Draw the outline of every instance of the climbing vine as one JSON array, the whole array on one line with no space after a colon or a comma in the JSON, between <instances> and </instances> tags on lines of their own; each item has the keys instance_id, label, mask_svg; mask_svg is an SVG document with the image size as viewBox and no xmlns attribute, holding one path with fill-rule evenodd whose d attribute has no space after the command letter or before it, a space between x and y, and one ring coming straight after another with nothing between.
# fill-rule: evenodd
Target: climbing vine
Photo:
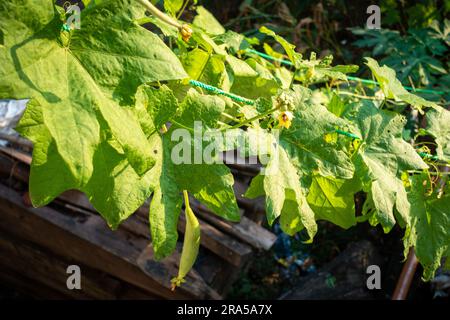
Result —
<instances>
[{"instance_id":1,"label":"climbing vine","mask_svg":"<svg viewBox=\"0 0 450 320\"><path fill-rule=\"evenodd\" d=\"M178 241L177 224L184 203L186 224L179 274L172 283L179 286L194 263L200 240L199 223L189 205L189 198L195 198L219 216L231 221L239 221L240 217L233 189L233 176L219 156L222 151L238 148L244 156L257 156L265 169L251 181L246 197L265 197L268 223L273 224L278 218L283 231L291 235L302 231L311 242L317 230L317 220L327 220L345 229L365 221L388 232L397 224L405 229L404 244L406 253L413 246L424 269L424 279L430 279L445 257L450 256L450 199L448 175L444 169L450 165L450 112L441 106L439 101L429 101L405 89L397 78L395 71L370 58L365 61L373 76L372 81L346 76L359 70L357 65L333 65L332 55L319 59L313 52L308 59L296 52L294 46L268 28L262 27L259 31L284 51L234 32L225 30L207 10L199 5L193 22L181 21L177 18L185 6L182 1L164 1L166 13L161 12L148 0L121 0L83 1L79 29L68 23L69 14L52 0L10 0L0 2L0 99L30 99L26 110L16 129L35 144L29 184L31 200L34 206L43 206L68 189L82 190L111 228L116 228L151 197L149 216L153 248L158 259L172 254ZM173 137L178 130L233 133L233 143L220 143L218 139L199 142L190 137L183 149L193 155L212 143L216 148L212 162L174 161L173 154L180 146ZM406 116L416 110L425 117L427 126L405 135ZM361 192L366 195L362 213L355 213L354 195ZM271 148L254 148L250 142L262 140ZM417 143L415 138L427 136L431 142L426 144Z\"/></svg>"}]
</instances>

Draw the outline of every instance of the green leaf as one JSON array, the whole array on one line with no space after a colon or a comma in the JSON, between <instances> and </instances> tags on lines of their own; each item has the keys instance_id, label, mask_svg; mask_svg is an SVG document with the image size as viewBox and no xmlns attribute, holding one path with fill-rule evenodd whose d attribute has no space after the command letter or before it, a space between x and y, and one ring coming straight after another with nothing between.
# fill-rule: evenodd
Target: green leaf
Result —
<instances>
[{"instance_id":1,"label":"green leaf","mask_svg":"<svg viewBox=\"0 0 450 320\"><path fill-rule=\"evenodd\" d=\"M181 194L182 189L176 184L176 177L177 173L170 158L171 150L168 139L163 136L154 135L154 137L158 158L156 165L151 171L153 173L152 184L153 195L149 209L149 216L150 228L152 239L152 244L155 254L155 259L160 259L171 254L175 248L178 238L177 224L182 205Z\"/></svg>"},{"instance_id":2,"label":"green leaf","mask_svg":"<svg viewBox=\"0 0 450 320\"><path fill-rule=\"evenodd\" d=\"M207 64L211 55L212 54L208 52L199 48L196 48L182 56L182 62L184 67L190 78L195 80L199 80L205 70Z\"/></svg>"},{"instance_id":3,"label":"green leaf","mask_svg":"<svg viewBox=\"0 0 450 320\"><path fill-rule=\"evenodd\" d=\"M338 117L341 117L344 113L347 108L344 102L337 94L333 93L329 103L327 106L328 110Z\"/></svg>"},{"instance_id":4,"label":"green leaf","mask_svg":"<svg viewBox=\"0 0 450 320\"><path fill-rule=\"evenodd\" d=\"M403 171L411 169L426 169L427 166L411 145L402 139L402 131L406 121L403 116L391 112L380 110L370 101L366 100L354 105L349 109L345 116L356 125L355 131L363 140L355 158L356 175L361 178L368 196L364 206L364 212L373 214L370 222L374 224L381 223L386 233L395 225L394 206L398 215L398 222L403 225L409 222L409 204L404 186L400 176Z\"/></svg>"},{"instance_id":5,"label":"green leaf","mask_svg":"<svg viewBox=\"0 0 450 320\"><path fill-rule=\"evenodd\" d=\"M29 106L26 110L21 121L20 131L34 142L34 148L29 185L34 206L42 206L48 203L61 193L69 189L77 188L85 193L95 208L105 219L112 228L116 228L118 224L139 208L151 193L152 169L142 176L138 175L128 162L127 158L113 147L116 143L108 130L104 121L99 118L99 124L104 136L101 143L97 147L94 153L93 160L94 167L90 178L84 185L79 185L76 178L63 160L49 131L44 123L43 110L36 99L29 101Z\"/></svg>"},{"instance_id":6,"label":"green leaf","mask_svg":"<svg viewBox=\"0 0 450 320\"><path fill-rule=\"evenodd\" d=\"M301 61L302 55L296 52L295 49L295 45L292 44L287 41L282 37L278 35L273 31L264 26L262 26L259 30L261 33L266 34L272 37L282 46L286 53L290 61L292 62L296 69L300 68L301 66Z\"/></svg>"},{"instance_id":7,"label":"green leaf","mask_svg":"<svg viewBox=\"0 0 450 320\"><path fill-rule=\"evenodd\" d=\"M352 28L351 30L353 34L360 36L364 36L364 39L357 40L353 43L358 47L373 47L372 54L373 56L377 56L381 54L391 54L395 47L393 44L397 43L401 40L400 33L397 31L390 30L388 29L374 30L358 28Z\"/></svg>"},{"instance_id":8,"label":"green leaf","mask_svg":"<svg viewBox=\"0 0 450 320\"><path fill-rule=\"evenodd\" d=\"M284 89L288 89L290 86L292 82L292 79L293 75L289 70L284 67L278 67L280 68L276 68L273 72L275 77L281 85L281 88Z\"/></svg>"},{"instance_id":9,"label":"green leaf","mask_svg":"<svg viewBox=\"0 0 450 320\"><path fill-rule=\"evenodd\" d=\"M354 167L348 155L335 143L327 142L325 138L327 134L334 133L336 128L347 128L350 124L345 120L337 117L327 110L324 106L312 103L311 90L298 86L294 86L294 96L296 109L293 111L294 117L291 128L282 130L280 136L280 144L287 152L293 161L294 165L306 175L310 175L314 171L325 177L333 177L345 179L350 179L353 177Z\"/></svg>"},{"instance_id":10,"label":"green leaf","mask_svg":"<svg viewBox=\"0 0 450 320\"><path fill-rule=\"evenodd\" d=\"M414 247L416 256L424 268L423 279L428 280L433 278L436 270L441 264L441 259L446 256L449 260L450 246L450 215L449 211L450 203L450 195L448 187L442 196L439 197L435 192L429 196L428 191L430 186L430 182L426 173L412 177L412 188L408 195L409 200L411 203L411 222L405 232L404 243L406 256L410 247Z\"/></svg>"},{"instance_id":11,"label":"green leaf","mask_svg":"<svg viewBox=\"0 0 450 320\"><path fill-rule=\"evenodd\" d=\"M114 226L138 208L149 194L148 187L139 186L154 163L153 149L133 112L121 106L130 103L139 83L163 80L185 78L186 74L175 56L158 37L135 24L134 20L145 13L139 5L129 1L103 1L98 4L91 3L81 14L82 28L68 32L61 30L63 22L50 0L39 2L22 0L0 3L0 29L5 35L5 47L0 47L0 98L32 98L25 114L17 129L35 143L34 158L31 173L30 193L33 205L44 205L66 189L78 189L85 192L99 211L106 217L110 225ZM132 189L132 183L137 181L136 190ZM118 194L111 198L109 191ZM129 192L136 195L125 198ZM52 190L47 194L41 190ZM98 188L102 184L110 186Z\"/></svg>"},{"instance_id":12,"label":"green leaf","mask_svg":"<svg viewBox=\"0 0 450 320\"><path fill-rule=\"evenodd\" d=\"M217 127L217 121L225 107L225 101L215 96L201 95L191 88L179 107L177 115L172 118L173 123L169 131L163 134L155 133L151 136L155 140L157 161L155 167L149 172L153 172L152 187L154 194L150 206L150 221L152 240L156 258L160 259L168 255L174 250L177 240L177 224L182 202L180 195L182 191L186 190L216 214L228 220L239 221L240 217L233 190L234 179L227 166L218 161L208 165L202 158L197 159L196 155L203 156L203 151L209 143L204 139L197 140L194 135L196 131L205 133L209 129ZM154 103L155 99L148 99L147 111L157 108L162 112L166 111ZM158 89L145 87L148 96L159 95ZM200 126L194 126L197 120ZM212 156L216 160L217 154ZM138 101L137 106L142 103ZM188 133L187 137L182 135ZM185 128L189 128L186 133Z\"/></svg>"},{"instance_id":13,"label":"green leaf","mask_svg":"<svg viewBox=\"0 0 450 320\"><path fill-rule=\"evenodd\" d=\"M224 33L218 35L214 37L214 41L219 45L222 45L227 49L231 50L231 52L235 53L241 50L244 50L250 46L250 45L243 35L229 30Z\"/></svg>"},{"instance_id":14,"label":"green leaf","mask_svg":"<svg viewBox=\"0 0 450 320\"><path fill-rule=\"evenodd\" d=\"M356 72L359 68L358 66L354 65L337 65L332 67L326 66L328 67L319 66L315 68L315 77L320 78L326 77L326 81L328 78L341 80L346 81L347 79L346 73L352 73Z\"/></svg>"},{"instance_id":15,"label":"green leaf","mask_svg":"<svg viewBox=\"0 0 450 320\"><path fill-rule=\"evenodd\" d=\"M245 62L233 57L227 60L228 62L233 61L233 63L229 64L231 68L231 72L233 75L233 79L231 91L236 94L243 96L250 99L256 99L262 97L269 98L277 93L279 86L279 84L275 77L270 72L270 71L253 59L247 59ZM236 63L237 59L240 63Z\"/></svg>"},{"instance_id":16,"label":"green leaf","mask_svg":"<svg viewBox=\"0 0 450 320\"><path fill-rule=\"evenodd\" d=\"M225 33L225 29L224 28L216 19L211 13L202 6L198 6L197 9L197 14L194 19L193 22L194 25L200 28L207 33L211 35L219 35Z\"/></svg>"},{"instance_id":17,"label":"green leaf","mask_svg":"<svg viewBox=\"0 0 450 320\"><path fill-rule=\"evenodd\" d=\"M226 61L235 78L238 77L257 77L258 73L246 62L233 56L229 55L226 56Z\"/></svg>"},{"instance_id":18,"label":"green leaf","mask_svg":"<svg viewBox=\"0 0 450 320\"><path fill-rule=\"evenodd\" d=\"M360 186L355 179L351 180L335 179L318 176L314 176L309 191L307 199L309 204L314 212L316 220L327 220L345 229L349 228L352 226L356 225L355 210L354 194L360 190Z\"/></svg>"},{"instance_id":19,"label":"green leaf","mask_svg":"<svg viewBox=\"0 0 450 320\"><path fill-rule=\"evenodd\" d=\"M310 186L313 173L317 173L330 179L337 177L348 179L353 178L354 168L349 157L338 144L327 142L325 138L326 134L335 131L336 127L341 127L349 125L346 121L338 118L321 105L314 105L311 101L311 91L305 88L294 86L294 90L285 92L293 98L294 104L292 126L288 129L282 129L277 138L276 131L268 133L261 129L247 128L248 141L253 142L245 151L247 155L258 155L265 168L264 176L254 178L246 196L255 197L265 193L268 219L270 224L279 216L281 225L285 233L292 234L306 228L310 237L313 237L317 229L314 219L314 213L307 201L305 186Z\"/></svg>"},{"instance_id":20,"label":"green leaf","mask_svg":"<svg viewBox=\"0 0 450 320\"><path fill-rule=\"evenodd\" d=\"M433 135L438 146L436 150L437 155L440 159L450 161L450 111L440 107L430 110L426 113L427 125L426 131Z\"/></svg>"},{"instance_id":21,"label":"green leaf","mask_svg":"<svg viewBox=\"0 0 450 320\"><path fill-rule=\"evenodd\" d=\"M191 78L225 90L229 90L231 86L229 76L226 69L224 56L203 50L199 48L195 48L182 57L182 63Z\"/></svg>"},{"instance_id":22,"label":"green leaf","mask_svg":"<svg viewBox=\"0 0 450 320\"><path fill-rule=\"evenodd\" d=\"M256 152L260 158L268 155L269 159L265 165L265 172L255 177L249 190L247 196L252 197L262 195L262 188L266 197L267 218L270 225L276 218L280 217L280 224L283 231L290 235L292 235L305 228L311 240L317 231L317 226L314 219L314 214L307 202L305 190L301 187L300 178L298 171L291 162L287 153L281 146L277 145L276 141L273 135L265 133L262 129L249 129L249 136L251 140L259 135L263 135L266 139L258 138L267 141L268 149L261 149Z\"/></svg>"},{"instance_id":23,"label":"green leaf","mask_svg":"<svg viewBox=\"0 0 450 320\"><path fill-rule=\"evenodd\" d=\"M250 199L254 199L265 195L264 186L264 175L260 174L259 174L253 178L250 183L249 187L245 193L244 196Z\"/></svg>"},{"instance_id":24,"label":"green leaf","mask_svg":"<svg viewBox=\"0 0 450 320\"><path fill-rule=\"evenodd\" d=\"M153 24L160 29L163 35L167 37L171 37L177 39L179 34L179 32L177 28L176 27L165 22L160 19L153 16L146 16L142 18L135 21L140 25L142 25L147 23L151 23Z\"/></svg>"},{"instance_id":25,"label":"green leaf","mask_svg":"<svg viewBox=\"0 0 450 320\"><path fill-rule=\"evenodd\" d=\"M184 0L164 0L164 7L167 12L174 16L178 13L178 11L182 8Z\"/></svg>"},{"instance_id":26,"label":"green leaf","mask_svg":"<svg viewBox=\"0 0 450 320\"><path fill-rule=\"evenodd\" d=\"M376 79L380 86L386 98L391 99L403 101L411 105L416 108L420 109L423 107L438 107L434 102L428 101L420 97L408 92L402 85L400 81L396 77L396 72L392 69L384 65L385 66L380 67L375 59L366 57L366 64L371 70Z\"/></svg>"}]
</instances>

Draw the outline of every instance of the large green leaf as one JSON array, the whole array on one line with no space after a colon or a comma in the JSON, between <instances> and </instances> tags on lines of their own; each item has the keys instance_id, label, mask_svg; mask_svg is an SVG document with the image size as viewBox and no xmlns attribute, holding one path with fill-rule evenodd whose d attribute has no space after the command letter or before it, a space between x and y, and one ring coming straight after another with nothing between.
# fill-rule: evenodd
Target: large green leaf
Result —
<instances>
[{"instance_id":1,"label":"large green leaf","mask_svg":"<svg viewBox=\"0 0 450 320\"><path fill-rule=\"evenodd\" d=\"M430 110L426 113L427 125L426 129L429 133L435 137L436 142L438 146L436 150L438 157L444 160L450 161L450 111L440 107Z\"/></svg>"},{"instance_id":2,"label":"large green leaf","mask_svg":"<svg viewBox=\"0 0 450 320\"><path fill-rule=\"evenodd\" d=\"M93 158L94 167L90 179L85 183L81 185L61 157L55 142L45 124L43 117L43 109L36 99L29 101L29 106L23 115L19 129L26 136L34 142L34 148L29 185L34 205L39 206L44 205L66 190L76 188L86 193L90 201L105 219L111 227L116 228L118 224L141 206L151 193L152 169L141 176L136 173L129 163L127 158L114 147L117 143L110 133L104 121L98 119L102 136L101 141L94 151Z\"/></svg>"},{"instance_id":3,"label":"large green leaf","mask_svg":"<svg viewBox=\"0 0 450 320\"><path fill-rule=\"evenodd\" d=\"M402 172L409 169L425 169L427 166L411 145L402 140L402 131L406 121L403 116L391 112L380 110L370 101L367 100L354 105L345 115L356 125L356 132L363 140L355 159L356 175L360 177L368 194L364 209L365 213L373 213L370 220L374 224L380 223L386 231L390 230L395 223L394 207L399 214L398 219L401 224L410 222L409 211L410 207L402 180L400 178Z\"/></svg>"},{"instance_id":4,"label":"large green leaf","mask_svg":"<svg viewBox=\"0 0 450 320\"><path fill-rule=\"evenodd\" d=\"M194 19L193 24L201 29L211 35L219 35L225 33L225 29L224 28L211 13L202 6L198 6L197 9L197 14Z\"/></svg>"},{"instance_id":5,"label":"large green leaf","mask_svg":"<svg viewBox=\"0 0 450 320\"><path fill-rule=\"evenodd\" d=\"M291 162L287 153L277 142L275 138L272 134L266 133L261 129L249 129L249 141L254 141L258 140L266 142L268 147L258 146L251 154L256 154L262 158L269 156L265 164L265 172L253 178L250 188L246 193L246 197L253 198L266 194L266 199L267 217L269 224L272 224L276 218L280 217L280 224L283 231L291 235L305 228L311 240L317 231L317 226L315 222L314 215L306 200L306 190L302 189L300 177L297 170Z\"/></svg>"},{"instance_id":6,"label":"large green leaf","mask_svg":"<svg viewBox=\"0 0 450 320\"><path fill-rule=\"evenodd\" d=\"M247 130L248 140L253 143L247 152L252 155L258 155L265 166L264 175L258 176L253 180L250 188L246 195L250 197L255 197L265 193L268 219L271 224L278 216L285 232L292 234L302 229L306 228L311 239L317 230L314 220L314 213L307 201L307 188L311 183L313 173L319 174L330 179L336 178L349 179L353 177L354 167L349 157L339 144L328 142L325 138L327 134L333 133L337 127L349 126L346 120L340 119L327 110L324 106L313 104L311 100L311 92L306 88L294 86L294 90L285 93L293 98L295 107L293 111L294 117L290 129L283 129L277 137L276 132L268 133L259 128Z\"/></svg>"},{"instance_id":7,"label":"large green leaf","mask_svg":"<svg viewBox=\"0 0 450 320\"><path fill-rule=\"evenodd\" d=\"M231 56L227 56L227 61L230 68L232 76L233 74L232 92L250 99L256 99L262 97L268 98L276 94L280 85L274 76L270 72L270 71L253 59L248 59L243 61Z\"/></svg>"},{"instance_id":8,"label":"large green leaf","mask_svg":"<svg viewBox=\"0 0 450 320\"><path fill-rule=\"evenodd\" d=\"M366 63L371 70L376 79L380 86L386 98L391 99L403 101L411 105L416 108L420 109L423 107L437 107L436 103L426 100L420 97L408 92L402 85L400 81L396 78L396 72L392 69L384 65L381 68L378 64L377 61L371 58L366 57L367 62Z\"/></svg>"},{"instance_id":9,"label":"large green leaf","mask_svg":"<svg viewBox=\"0 0 450 320\"><path fill-rule=\"evenodd\" d=\"M311 91L303 87L298 86L294 86L293 97L296 108L293 112L294 118L292 122L292 126L288 129L282 129L280 136L280 144L287 152L292 160L293 164L305 175L310 175L314 172L318 172L321 176L348 179L353 178L354 167L349 157L337 143L329 142L325 138L327 134L334 133L337 128L345 129L349 127L349 123L345 120L339 118L327 110L327 108L319 104L315 104L312 100Z\"/></svg>"},{"instance_id":10,"label":"large green leaf","mask_svg":"<svg viewBox=\"0 0 450 320\"><path fill-rule=\"evenodd\" d=\"M175 16L177 13L183 6L184 1L182 0L164 0L164 7L166 11Z\"/></svg>"},{"instance_id":11,"label":"large green leaf","mask_svg":"<svg viewBox=\"0 0 450 320\"><path fill-rule=\"evenodd\" d=\"M314 212L316 220L326 220L346 229L356 224L355 209L354 194L360 190L360 186L355 179L348 180L328 178L319 176L314 176L309 191L307 199L309 204Z\"/></svg>"},{"instance_id":12,"label":"large green leaf","mask_svg":"<svg viewBox=\"0 0 450 320\"><path fill-rule=\"evenodd\" d=\"M208 52L199 48L195 48L182 56L182 62L185 69L191 78L225 90L230 90L230 80L225 65L225 57L222 55L216 54L212 52Z\"/></svg>"},{"instance_id":13,"label":"large green leaf","mask_svg":"<svg viewBox=\"0 0 450 320\"><path fill-rule=\"evenodd\" d=\"M258 30L262 33L268 35L272 37L282 46L291 62L295 67L296 68L300 68L302 59L302 55L296 52L295 49L295 45L294 45L290 43L282 37L276 34L275 32L264 26L263 26Z\"/></svg>"},{"instance_id":14,"label":"large green leaf","mask_svg":"<svg viewBox=\"0 0 450 320\"><path fill-rule=\"evenodd\" d=\"M144 10L134 1L102 1L97 4L92 3L81 13L81 29L75 29L68 32L61 29L64 21L51 0L39 2L27 0L0 3L0 29L4 35L4 47L0 47L0 98L32 98L25 114L18 127L19 131L35 143L31 173L30 192L33 205L44 205L65 190L75 188L85 192L99 211L105 216L111 225L115 226L138 207L149 193L148 186L144 186L148 171L154 165L153 147L142 130L134 113L120 105L130 105L138 84L145 82L184 78L186 75L179 61L158 37L137 25L133 20L144 14Z\"/></svg>"},{"instance_id":15,"label":"large green leaf","mask_svg":"<svg viewBox=\"0 0 450 320\"><path fill-rule=\"evenodd\" d=\"M177 240L177 224L182 203L181 192L186 190L216 214L232 221L238 221L240 217L233 190L234 180L228 168L220 162L208 164L202 158L198 159L196 155L203 156L203 152L208 143L205 139L196 140L192 130L199 130L204 132L217 126L217 121L225 107L225 101L218 97L202 95L191 89L179 107L173 107L166 109L161 108L159 104L161 100L161 90L146 86L141 89L146 92L137 95L137 106L145 105L152 119L157 119L159 114L170 113L178 108L178 114L172 118L173 124L167 133L161 133L146 129L154 140L157 160L155 167L151 169L153 197L150 206L150 221L152 240L156 257L161 258L170 254L174 250ZM141 121L146 128L151 128L146 119ZM163 87L167 95L172 95L167 88ZM214 160L217 160L218 154L213 154ZM172 100L173 98L168 97L163 100Z\"/></svg>"},{"instance_id":16,"label":"large green leaf","mask_svg":"<svg viewBox=\"0 0 450 320\"><path fill-rule=\"evenodd\" d=\"M450 256L450 195L448 186L442 196L438 196L435 191L429 196L430 181L426 173L412 177L412 188L408 195L409 200L411 203L411 222L406 230L404 239L405 251L406 256L410 247L414 247L416 256L424 268L424 272L423 276L425 280L430 280L441 263L442 257L447 257L447 261Z\"/></svg>"}]
</instances>

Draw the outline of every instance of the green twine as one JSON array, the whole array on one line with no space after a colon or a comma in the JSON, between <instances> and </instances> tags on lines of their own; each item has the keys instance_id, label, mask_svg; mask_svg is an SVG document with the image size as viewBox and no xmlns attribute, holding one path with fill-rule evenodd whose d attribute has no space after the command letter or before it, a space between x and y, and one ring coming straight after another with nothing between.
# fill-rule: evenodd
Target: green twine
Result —
<instances>
[{"instance_id":1,"label":"green twine","mask_svg":"<svg viewBox=\"0 0 450 320\"><path fill-rule=\"evenodd\" d=\"M253 100L247 99L243 97L227 92L215 87L201 82L196 80L188 80L191 85L199 87L214 93L222 95L230 98L238 102L240 102L249 105L254 105L255 102Z\"/></svg>"},{"instance_id":2,"label":"green twine","mask_svg":"<svg viewBox=\"0 0 450 320\"><path fill-rule=\"evenodd\" d=\"M278 58L273 57L267 54L257 51L253 49L248 49L245 51L252 53L253 53L269 60L276 61L286 65L293 66L295 65L290 61Z\"/></svg>"},{"instance_id":3,"label":"green twine","mask_svg":"<svg viewBox=\"0 0 450 320\"><path fill-rule=\"evenodd\" d=\"M293 66L294 64L290 61L273 57L264 53L257 51L253 49L247 49L246 52L252 53L260 56L269 60L276 61L286 65ZM442 95L446 93L444 91L440 91L428 89L418 89L411 87L407 86L403 86L406 90L414 92L419 92L433 94L437 94ZM379 86L379 83L375 81L366 79L359 78L357 77L347 76L347 79L352 81L356 81L367 84L375 85Z\"/></svg>"},{"instance_id":4,"label":"green twine","mask_svg":"<svg viewBox=\"0 0 450 320\"><path fill-rule=\"evenodd\" d=\"M68 27L68 25L64 23L62 26L62 29L65 31L69 32L71 30L70 27L69 25Z\"/></svg>"},{"instance_id":5,"label":"green twine","mask_svg":"<svg viewBox=\"0 0 450 320\"><path fill-rule=\"evenodd\" d=\"M354 134L349 132L338 129L336 129L335 132L341 135L343 135L354 139L361 140L362 140L361 138Z\"/></svg>"},{"instance_id":6,"label":"green twine","mask_svg":"<svg viewBox=\"0 0 450 320\"><path fill-rule=\"evenodd\" d=\"M254 105L254 101L222 90L213 86L206 84L196 80L189 80L189 84L196 86L217 94L223 95L232 99L238 102L242 102L242 103L250 105ZM354 134L340 129L336 129L335 132L338 134L343 135L349 137L353 139L359 140L363 139ZM427 158L432 160L440 162L449 163L446 161L442 160L437 157L424 152L417 152L423 158ZM365 81L370 81L369 79ZM365 79L360 79L363 80Z\"/></svg>"},{"instance_id":7,"label":"green twine","mask_svg":"<svg viewBox=\"0 0 450 320\"><path fill-rule=\"evenodd\" d=\"M196 80L189 80L189 84L199 87L214 93L223 95L228 97L236 101L244 103L250 105L254 105L254 101L245 98L228 92L226 92L218 88L201 82ZM362 140L361 138L356 135L352 133L348 132L339 129L335 129L337 133L355 139Z\"/></svg>"},{"instance_id":8,"label":"green twine","mask_svg":"<svg viewBox=\"0 0 450 320\"><path fill-rule=\"evenodd\" d=\"M418 152L419 155L423 158L429 159L437 162L447 163L449 162L441 159L440 159L436 156L423 152Z\"/></svg>"},{"instance_id":9,"label":"green twine","mask_svg":"<svg viewBox=\"0 0 450 320\"><path fill-rule=\"evenodd\" d=\"M429 89L422 89L418 88L418 89L411 87L407 86L403 86L406 90L414 92L419 92L433 94L444 94L444 92L442 91L433 90ZM370 84L374 85L379 86L379 83L375 81L366 79L362 79L357 77L347 76L347 79L353 81L357 81L363 83Z\"/></svg>"}]
</instances>

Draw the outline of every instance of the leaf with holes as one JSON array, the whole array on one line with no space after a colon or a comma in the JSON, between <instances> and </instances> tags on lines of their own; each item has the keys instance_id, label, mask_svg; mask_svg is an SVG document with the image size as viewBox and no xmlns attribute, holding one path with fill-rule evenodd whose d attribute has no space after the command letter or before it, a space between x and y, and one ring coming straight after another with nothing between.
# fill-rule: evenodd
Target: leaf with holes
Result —
<instances>
[{"instance_id":1,"label":"leaf with holes","mask_svg":"<svg viewBox=\"0 0 450 320\"><path fill-rule=\"evenodd\" d=\"M364 190L369 193L364 206L364 214L371 214L370 223L375 224L381 223L385 231L389 231L394 225L397 220L402 226L410 222L410 205L407 198L406 191L400 176L403 171L410 169L424 169L428 167L423 161L411 145L405 142L402 137L402 131L406 121L403 116L391 112L380 110L370 101L365 100L356 104L347 110L345 117L354 123L356 132L363 139L355 159L356 174L362 181Z\"/></svg>"},{"instance_id":2,"label":"leaf with holes","mask_svg":"<svg viewBox=\"0 0 450 320\"><path fill-rule=\"evenodd\" d=\"M411 190L408 194L408 198L411 204L411 222L406 230L404 239L405 255L406 256L410 247L414 247L416 256L424 268L423 276L425 280L429 280L433 278L436 270L441 264L441 259L447 256L447 262L450 257L450 214L449 210L450 204L450 195L448 185L443 194L439 196L436 192L429 194L430 182L426 173L412 177Z\"/></svg>"}]
</instances>

